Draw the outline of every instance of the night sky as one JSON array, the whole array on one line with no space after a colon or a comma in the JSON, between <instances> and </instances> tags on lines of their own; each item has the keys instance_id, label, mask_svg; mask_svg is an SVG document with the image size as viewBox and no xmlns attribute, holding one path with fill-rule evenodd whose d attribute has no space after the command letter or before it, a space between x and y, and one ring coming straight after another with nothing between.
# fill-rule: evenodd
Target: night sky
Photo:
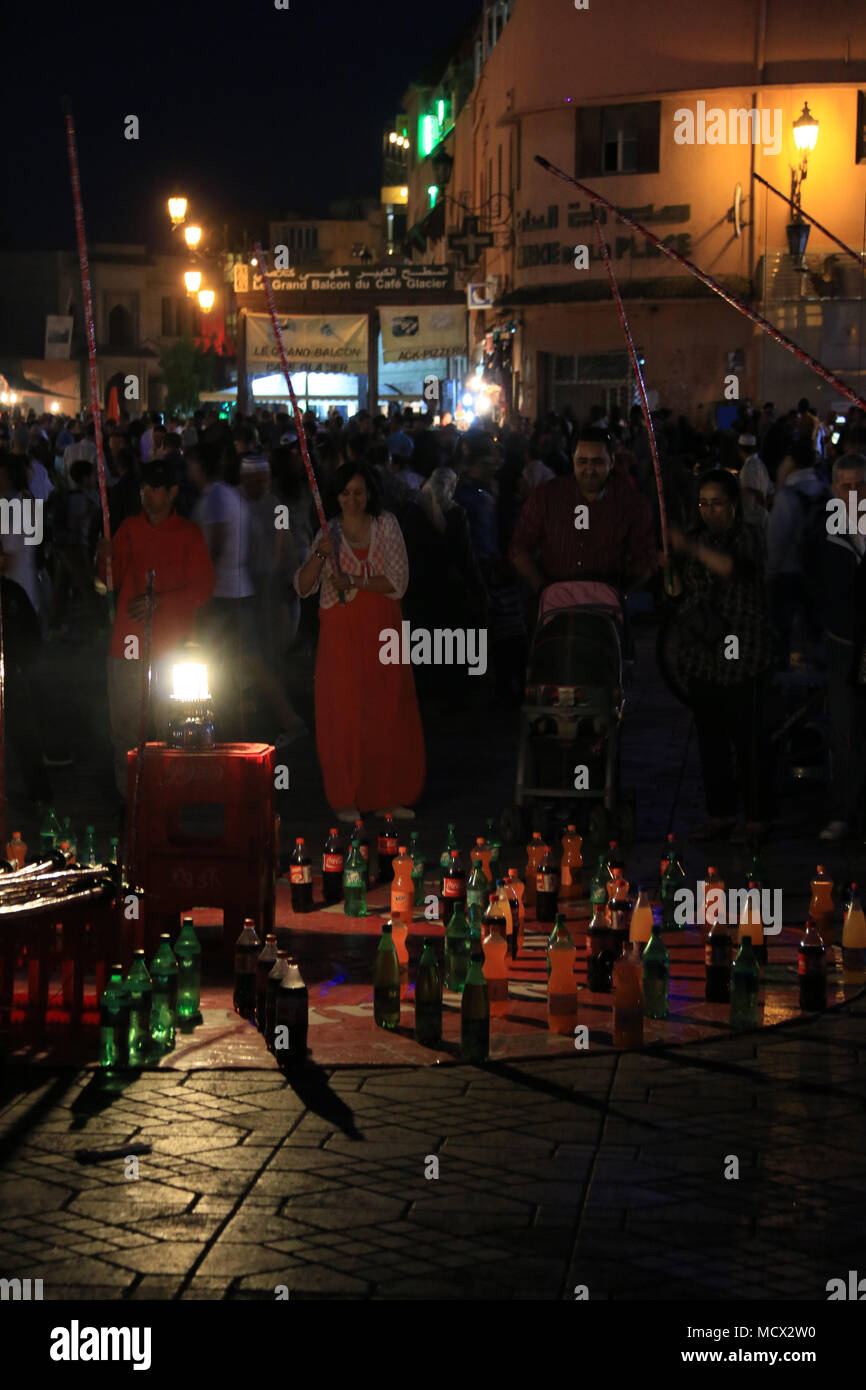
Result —
<instances>
[{"instance_id":1,"label":"night sky","mask_svg":"<svg viewBox=\"0 0 866 1390\"><path fill-rule=\"evenodd\" d=\"M272 1L152 0L136 4L40 4L14 0L3 21L4 72L0 94L2 125L0 247L15 250L73 248L74 241L62 98L69 95L76 122L88 241L144 241L154 250L169 250L164 200L175 188L195 200L194 213L204 222L233 220L253 230L257 214L325 213L331 199L379 196L382 127L393 121L405 88L443 55L481 5L474 0L442 0L430 7L385 0L364 4L317 0L290 0L290 11L276 11ZM141 137L137 143L123 138L125 115L140 117Z\"/></svg>"}]
</instances>

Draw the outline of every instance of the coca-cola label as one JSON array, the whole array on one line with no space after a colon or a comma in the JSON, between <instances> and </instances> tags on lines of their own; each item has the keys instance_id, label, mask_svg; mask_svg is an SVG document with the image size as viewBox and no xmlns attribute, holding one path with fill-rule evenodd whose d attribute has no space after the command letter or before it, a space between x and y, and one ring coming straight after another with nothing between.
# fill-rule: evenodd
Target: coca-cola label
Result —
<instances>
[{"instance_id":1,"label":"coca-cola label","mask_svg":"<svg viewBox=\"0 0 866 1390\"><path fill-rule=\"evenodd\" d=\"M396 855L398 848L397 837L379 836L377 841L378 847L378 852L381 854Z\"/></svg>"},{"instance_id":2,"label":"coca-cola label","mask_svg":"<svg viewBox=\"0 0 866 1390\"><path fill-rule=\"evenodd\" d=\"M443 895L448 898L460 898L465 897L464 880L459 878L445 877L443 884Z\"/></svg>"},{"instance_id":3,"label":"coca-cola label","mask_svg":"<svg viewBox=\"0 0 866 1390\"><path fill-rule=\"evenodd\" d=\"M325 853L323 857L323 871L330 873L338 873L343 871L344 857L342 854L332 853Z\"/></svg>"},{"instance_id":4,"label":"coca-cola label","mask_svg":"<svg viewBox=\"0 0 866 1390\"><path fill-rule=\"evenodd\" d=\"M290 883L295 885L312 884L312 870L310 865L296 864L290 865Z\"/></svg>"},{"instance_id":5,"label":"coca-cola label","mask_svg":"<svg viewBox=\"0 0 866 1390\"><path fill-rule=\"evenodd\" d=\"M558 886L558 874L555 872L541 872L539 871L536 876L537 891L540 893L551 893L556 891Z\"/></svg>"}]
</instances>

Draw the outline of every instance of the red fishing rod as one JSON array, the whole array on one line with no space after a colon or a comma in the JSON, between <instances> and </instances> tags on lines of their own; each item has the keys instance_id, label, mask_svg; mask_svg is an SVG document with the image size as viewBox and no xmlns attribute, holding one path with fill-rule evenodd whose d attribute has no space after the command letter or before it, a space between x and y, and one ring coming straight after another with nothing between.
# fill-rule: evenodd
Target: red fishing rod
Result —
<instances>
[{"instance_id":1,"label":"red fishing rod","mask_svg":"<svg viewBox=\"0 0 866 1390\"><path fill-rule=\"evenodd\" d=\"M550 173L579 189L592 202L600 204L614 214L620 221L645 237L665 256L681 265L732 307L736 309L862 410L866 412L866 401L844 382L828 370L794 341L782 333L767 320L753 310L734 294L724 288L713 278L656 236L652 232L601 195L537 154L534 160Z\"/></svg>"},{"instance_id":2,"label":"red fishing rod","mask_svg":"<svg viewBox=\"0 0 866 1390\"><path fill-rule=\"evenodd\" d=\"M89 363L91 403L97 454L97 468L104 534L106 540L111 538L100 400L99 395L92 293L81 192L75 128L69 102L65 101L67 149L71 181L82 288ZM109 609L113 609L113 587L110 554L106 559L106 582L109 598Z\"/></svg>"}]
</instances>

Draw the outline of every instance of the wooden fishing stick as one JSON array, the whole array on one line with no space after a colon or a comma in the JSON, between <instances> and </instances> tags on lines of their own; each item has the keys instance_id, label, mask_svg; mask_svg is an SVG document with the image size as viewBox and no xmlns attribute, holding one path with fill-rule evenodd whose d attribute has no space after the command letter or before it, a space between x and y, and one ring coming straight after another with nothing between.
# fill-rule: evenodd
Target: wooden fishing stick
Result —
<instances>
[{"instance_id":1,"label":"wooden fishing stick","mask_svg":"<svg viewBox=\"0 0 866 1390\"><path fill-rule=\"evenodd\" d=\"M598 215L598 204L592 203L592 210L595 228L627 346L640 397L642 410L648 434L659 502L662 548L666 574L669 567L669 544L666 509L659 457L654 429L644 379L610 257Z\"/></svg>"},{"instance_id":2,"label":"wooden fishing stick","mask_svg":"<svg viewBox=\"0 0 866 1390\"><path fill-rule=\"evenodd\" d=\"M620 221L645 237L665 256L681 265L732 307L736 309L862 410L866 413L866 400L788 337L700 268L665 243L640 223L594 190L537 154L534 159L544 169L577 188L593 202L601 205L614 214Z\"/></svg>"},{"instance_id":3,"label":"wooden fishing stick","mask_svg":"<svg viewBox=\"0 0 866 1390\"><path fill-rule=\"evenodd\" d=\"M301 452L323 537L328 534L328 527L317 482L310 458L301 414L293 386L269 273L261 243L255 242L254 251L262 276L268 309L284 375L292 405ZM342 577L337 556L331 556L331 565L335 575ZM345 593L339 588L339 601L345 604Z\"/></svg>"},{"instance_id":4,"label":"wooden fishing stick","mask_svg":"<svg viewBox=\"0 0 866 1390\"><path fill-rule=\"evenodd\" d=\"M107 490L101 408L99 396L92 290L89 267L77 151L76 134L69 102L64 100L68 157L71 179L86 328L89 364L91 403L97 454L97 468L104 536L109 540L111 534ZM113 618L114 603L111 560L109 555L106 560L106 583L108 595L109 611Z\"/></svg>"}]
</instances>

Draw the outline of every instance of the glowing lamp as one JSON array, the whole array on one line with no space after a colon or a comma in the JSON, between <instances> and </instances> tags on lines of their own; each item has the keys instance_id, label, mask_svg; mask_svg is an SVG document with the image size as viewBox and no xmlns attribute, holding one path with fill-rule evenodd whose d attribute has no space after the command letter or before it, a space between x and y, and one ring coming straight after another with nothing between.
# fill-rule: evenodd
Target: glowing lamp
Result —
<instances>
[{"instance_id":1,"label":"glowing lamp","mask_svg":"<svg viewBox=\"0 0 866 1390\"><path fill-rule=\"evenodd\" d=\"M213 290L203 289L199 291L198 300L200 307L204 312L209 312L213 307L215 300L215 293Z\"/></svg>"},{"instance_id":2,"label":"glowing lamp","mask_svg":"<svg viewBox=\"0 0 866 1390\"><path fill-rule=\"evenodd\" d=\"M191 294L198 292L201 286L202 274L198 271L193 270L184 272L184 281L187 292Z\"/></svg>"},{"instance_id":3,"label":"glowing lamp","mask_svg":"<svg viewBox=\"0 0 866 1390\"><path fill-rule=\"evenodd\" d=\"M168 201L168 209L171 220L176 225L184 221L187 212L188 200L182 197L171 197Z\"/></svg>"},{"instance_id":4,"label":"glowing lamp","mask_svg":"<svg viewBox=\"0 0 866 1390\"><path fill-rule=\"evenodd\" d=\"M187 225L184 229L184 238L188 247L195 248L200 243L202 236L202 227L194 225Z\"/></svg>"},{"instance_id":5,"label":"glowing lamp","mask_svg":"<svg viewBox=\"0 0 866 1390\"><path fill-rule=\"evenodd\" d=\"M50 413L54 414L58 412L59 408L59 403L56 401L51 401L49 409Z\"/></svg>"},{"instance_id":6,"label":"glowing lamp","mask_svg":"<svg viewBox=\"0 0 866 1390\"><path fill-rule=\"evenodd\" d=\"M807 153L814 150L818 135L819 123L809 110L808 103L804 102L803 110L799 118L793 122L793 132L795 144L798 149Z\"/></svg>"},{"instance_id":7,"label":"glowing lamp","mask_svg":"<svg viewBox=\"0 0 866 1390\"><path fill-rule=\"evenodd\" d=\"M169 747L183 751L203 751L214 747L215 737L212 712L209 704L211 697L208 687L207 668L204 662L188 659L172 664L172 690L170 698L171 712L168 728L167 742ZM194 655L196 649L191 647L190 651Z\"/></svg>"}]
</instances>

